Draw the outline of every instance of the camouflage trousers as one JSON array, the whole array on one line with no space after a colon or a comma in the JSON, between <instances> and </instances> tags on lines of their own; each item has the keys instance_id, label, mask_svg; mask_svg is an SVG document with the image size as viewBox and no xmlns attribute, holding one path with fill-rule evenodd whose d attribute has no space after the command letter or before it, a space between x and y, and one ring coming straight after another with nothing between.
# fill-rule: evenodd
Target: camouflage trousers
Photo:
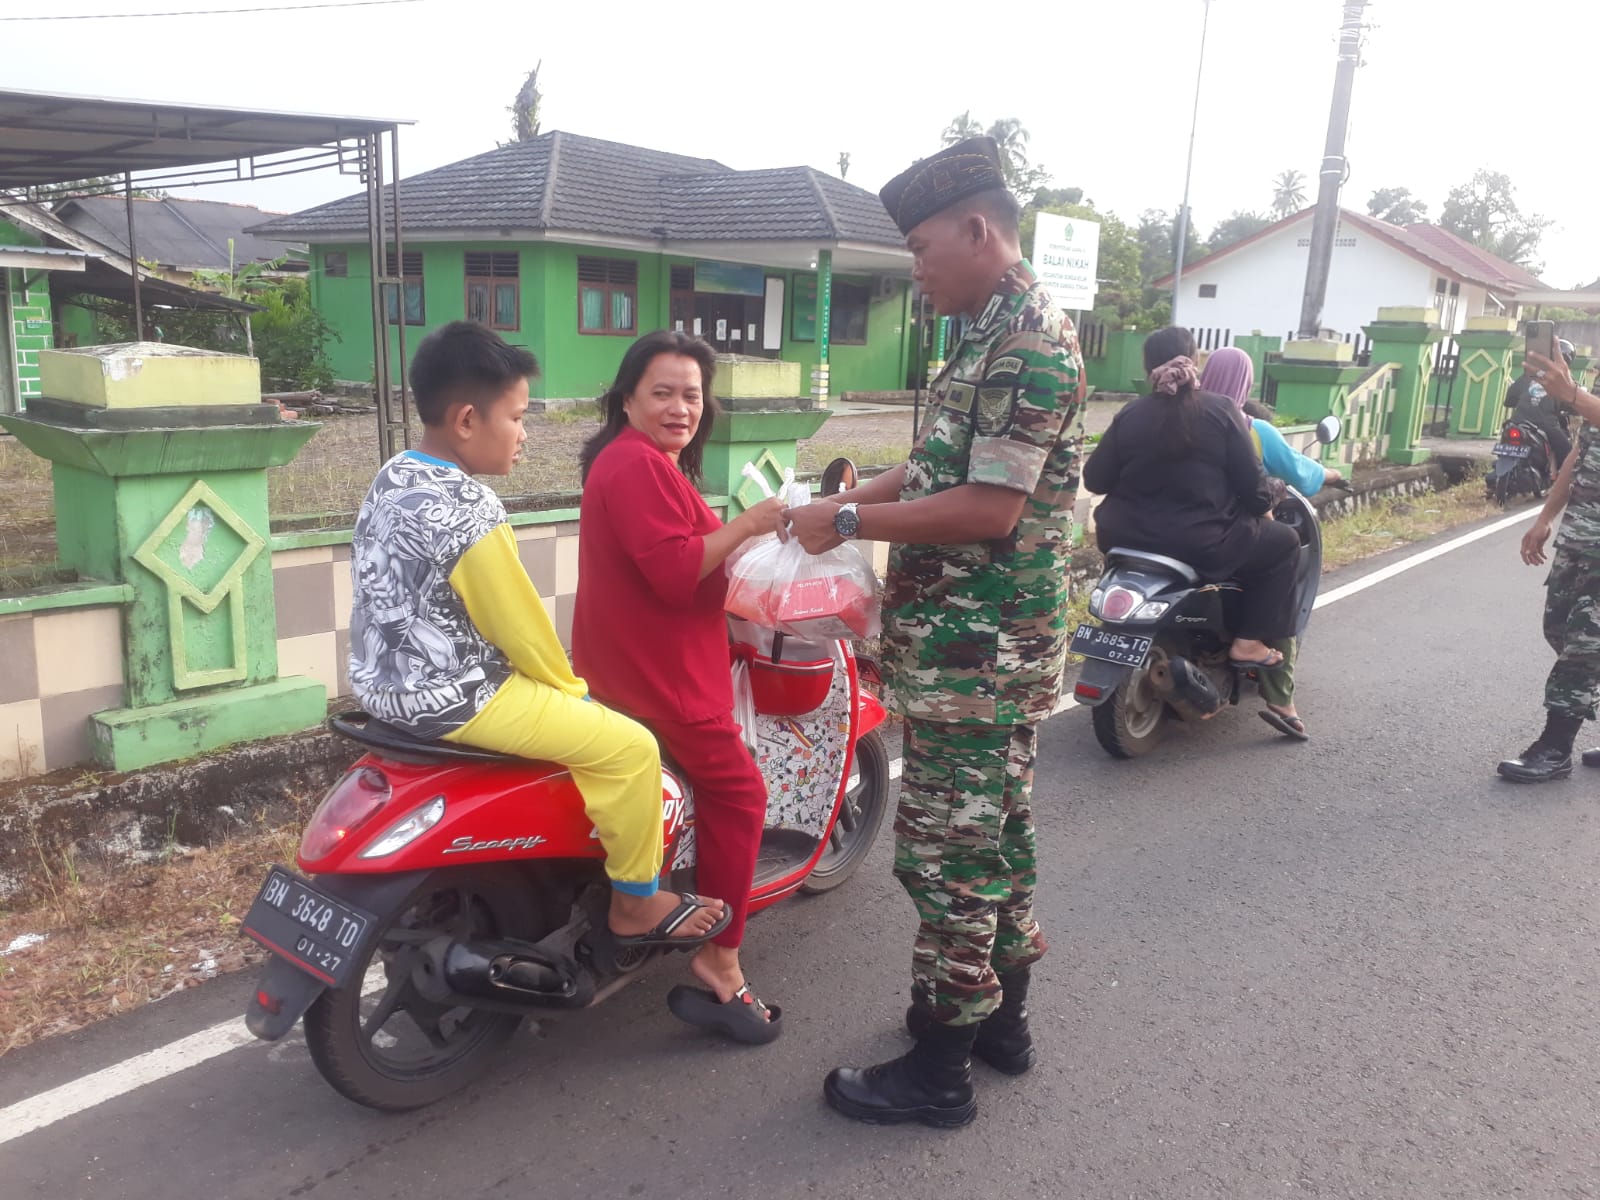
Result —
<instances>
[{"instance_id":1,"label":"camouflage trousers","mask_svg":"<svg viewBox=\"0 0 1600 1200\"><path fill-rule=\"evenodd\" d=\"M1037 859L1031 801L1037 734L1035 726L961 725L906 719L900 799L896 817L895 873L911 898L919 916L912 966L914 996L942 1023L959 1025L979 1022L997 1008L1002 994L997 974L1029 966L1042 957L1048 946L1032 914Z\"/></svg>"},{"instance_id":2,"label":"camouflage trousers","mask_svg":"<svg viewBox=\"0 0 1600 1200\"><path fill-rule=\"evenodd\" d=\"M1600 700L1600 563L1569 553L1558 546L1547 582L1543 629L1547 641L1558 655L1546 682L1545 706L1552 711L1595 721Z\"/></svg>"}]
</instances>

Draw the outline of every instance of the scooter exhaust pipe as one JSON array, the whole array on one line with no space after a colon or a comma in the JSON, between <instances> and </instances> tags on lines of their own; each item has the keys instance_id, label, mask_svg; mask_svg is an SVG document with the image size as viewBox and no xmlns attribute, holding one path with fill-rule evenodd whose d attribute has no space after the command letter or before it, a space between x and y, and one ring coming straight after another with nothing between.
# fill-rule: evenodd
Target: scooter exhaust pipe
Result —
<instances>
[{"instance_id":1,"label":"scooter exhaust pipe","mask_svg":"<svg viewBox=\"0 0 1600 1200\"><path fill-rule=\"evenodd\" d=\"M443 984L444 989L465 999L526 1008L585 1008L594 998L593 974L567 955L534 944L493 941L469 942L450 940L442 946L428 948L436 969L429 973Z\"/></svg>"}]
</instances>

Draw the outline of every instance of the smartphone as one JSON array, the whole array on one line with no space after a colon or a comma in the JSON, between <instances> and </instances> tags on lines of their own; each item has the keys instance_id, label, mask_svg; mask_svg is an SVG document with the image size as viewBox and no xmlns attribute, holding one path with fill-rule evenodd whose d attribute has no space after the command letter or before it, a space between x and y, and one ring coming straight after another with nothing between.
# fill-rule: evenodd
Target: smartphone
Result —
<instances>
[{"instance_id":1,"label":"smartphone","mask_svg":"<svg viewBox=\"0 0 1600 1200\"><path fill-rule=\"evenodd\" d=\"M1539 320L1526 322L1526 352L1539 354L1550 360L1557 358L1556 349L1555 322Z\"/></svg>"}]
</instances>

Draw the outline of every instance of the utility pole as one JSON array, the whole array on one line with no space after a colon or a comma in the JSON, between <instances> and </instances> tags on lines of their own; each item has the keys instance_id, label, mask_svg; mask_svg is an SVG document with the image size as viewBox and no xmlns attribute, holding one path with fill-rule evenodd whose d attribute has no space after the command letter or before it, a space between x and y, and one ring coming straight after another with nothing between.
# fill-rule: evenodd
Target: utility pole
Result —
<instances>
[{"instance_id":1,"label":"utility pole","mask_svg":"<svg viewBox=\"0 0 1600 1200\"><path fill-rule=\"evenodd\" d=\"M1206 41L1209 19L1210 0L1203 0L1204 8L1189 145L1182 205L1178 217L1171 310L1171 320L1173 324L1178 324L1179 298L1188 233L1190 186L1196 137Z\"/></svg>"},{"instance_id":2,"label":"utility pole","mask_svg":"<svg viewBox=\"0 0 1600 1200\"><path fill-rule=\"evenodd\" d=\"M1338 216L1339 194L1349 166L1344 154L1355 72L1359 65L1363 29L1362 15L1368 0L1345 0L1333 97L1323 158L1319 175L1319 190L1313 225L1298 336L1303 339L1316 338L1320 332Z\"/></svg>"}]
</instances>

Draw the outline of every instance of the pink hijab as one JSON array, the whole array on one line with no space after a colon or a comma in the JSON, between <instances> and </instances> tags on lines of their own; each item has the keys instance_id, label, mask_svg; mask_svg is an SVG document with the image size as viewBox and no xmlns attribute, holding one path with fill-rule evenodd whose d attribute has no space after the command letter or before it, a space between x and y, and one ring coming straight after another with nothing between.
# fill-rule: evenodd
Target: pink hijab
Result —
<instances>
[{"instance_id":1,"label":"pink hijab","mask_svg":"<svg viewBox=\"0 0 1600 1200\"><path fill-rule=\"evenodd\" d=\"M1199 380L1201 390L1224 396L1230 399L1241 412L1253 385L1253 362L1247 353L1235 347L1223 347L1210 354Z\"/></svg>"}]
</instances>

